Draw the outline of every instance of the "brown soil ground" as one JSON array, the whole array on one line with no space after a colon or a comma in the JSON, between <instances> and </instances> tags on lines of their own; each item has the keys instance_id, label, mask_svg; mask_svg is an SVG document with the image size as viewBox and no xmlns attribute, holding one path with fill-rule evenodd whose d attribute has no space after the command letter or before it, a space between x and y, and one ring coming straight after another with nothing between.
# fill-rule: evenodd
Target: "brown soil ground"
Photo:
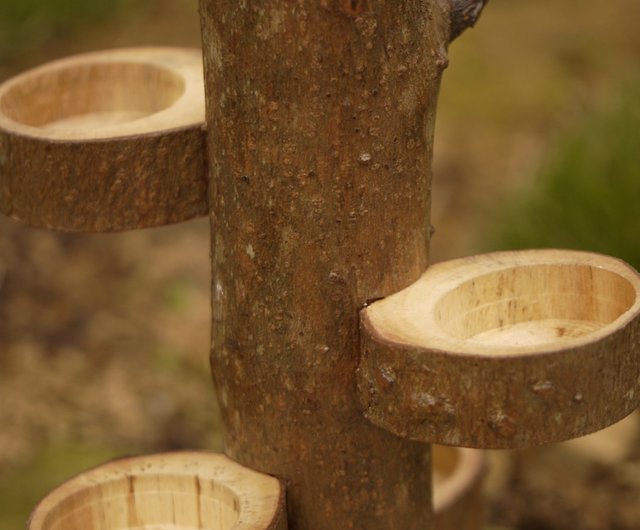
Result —
<instances>
[{"instance_id":1,"label":"brown soil ground","mask_svg":"<svg viewBox=\"0 0 640 530\"><path fill-rule=\"evenodd\" d=\"M52 476L40 477L41 455L51 447L71 447L60 459L73 460L78 447L105 447L114 452L136 452L183 448L221 448L217 411L208 375L209 317L209 227L206 219L165 228L107 235L58 234L32 230L0 218L0 530L7 530L24 520L27 508L14 509L1 499L20 505L16 492L24 490L28 507L49 482L60 481L76 468L71 464L55 468ZM640 3L636 0L508 0L493 0L479 26L451 46L451 66L443 83L436 149L433 219L437 229L433 250L436 261L473 252L490 208L533 174L545 150L559 132L615 91L616 86L640 66ZM489 517L493 528L536 530L578 528L586 530L640 530L640 433L635 421L584 446L560 445L514 453L491 454L493 468L488 481ZM195 2L159 0L68 40L63 38L7 67L0 65L0 78L55 56L108 47L141 44L199 45ZM35 475L34 484L22 482Z\"/></svg>"}]
</instances>

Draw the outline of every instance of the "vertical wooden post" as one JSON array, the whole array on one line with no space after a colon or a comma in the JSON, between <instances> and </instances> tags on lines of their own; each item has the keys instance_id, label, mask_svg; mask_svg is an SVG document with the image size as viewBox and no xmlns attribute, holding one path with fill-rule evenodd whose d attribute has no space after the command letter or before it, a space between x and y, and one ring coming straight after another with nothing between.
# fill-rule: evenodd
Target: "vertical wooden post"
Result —
<instances>
[{"instance_id":1,"label":"vertical wooden post","mask_svg":"<svg viewBox=\"0 0 640 530\"><path fill-rule=\"evenodd\" d=\"M204 47L212 235L213 299L212 368L223 413L227 453L244 465L279 476L286 482L290 528L309 530L348 529L423 529L431 527L429 446L398 438L366 422L359 407L355 379L359 348L358 311L369 301L392 293L414 282L428 265L430 167L435 109L441 73L446 64L450 30L449 3L444 0L260 0L200 0Z\"/></svg>"}]
</instances>

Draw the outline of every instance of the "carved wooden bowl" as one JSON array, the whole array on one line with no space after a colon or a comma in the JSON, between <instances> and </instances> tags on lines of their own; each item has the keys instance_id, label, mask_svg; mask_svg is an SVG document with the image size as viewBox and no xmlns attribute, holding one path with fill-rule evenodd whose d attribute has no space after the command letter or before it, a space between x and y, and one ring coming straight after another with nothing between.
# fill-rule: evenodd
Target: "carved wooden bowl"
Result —
<instances>
[{"instance_id":1,"label":"carved wooden bowl","mask_svg":"<svg viewBox=\"0 0 640 530\"><path fill-rule=\"evenodd\" d=\"M84 473L68 481L49 494L35 509L28 524L28 530L281 530L286 529L286 513L283 488L276 479L247 469L219 454L190 452L154 455L116 460Z\"/></svg>"},{"instance_id":2,"label":"carved wooden bowl","mask_svg":"<svg viewBox=\"0 0 640 530\"><path fill-rule=\"evenodd\" d=\"M434 445L432 449L433 479L433 507L436 530L481 530L484 525L484 514L482 494L482 482L485 466L485 459L482 451Z\"/></svg>"},{"instance_id":3,"label":"carved wooden bowl","mask_svg":"<svg viewBox=\"0 0 640 530\"><path fill-rule=\"evenodd\" d=\"M67 230L108 231L159 225L190 218L207 212L204 154L204 91L201 53L197 50L169 48L137 48L113 50L81 55L53 62L15 77L0 86L0 209L6 214L32 225Z\"/></svg>"},{"instance_id":4,"label":"carved wooden bowl","mask_svg":"<svg viewBox=\"0 0 640 530\"><path fill-rule=\"evenodd\" d=\"M359 373L359 386L366 415L374 422L402 436L451 445L485 448L514 448L573 438L606 427L633 411L640 403L640 280L637 272L621 261L601 255L575 251L537 250L488 254L434 265L414 285L366 308L362 313L363 352Z\"/></svg>"}]
</instances>

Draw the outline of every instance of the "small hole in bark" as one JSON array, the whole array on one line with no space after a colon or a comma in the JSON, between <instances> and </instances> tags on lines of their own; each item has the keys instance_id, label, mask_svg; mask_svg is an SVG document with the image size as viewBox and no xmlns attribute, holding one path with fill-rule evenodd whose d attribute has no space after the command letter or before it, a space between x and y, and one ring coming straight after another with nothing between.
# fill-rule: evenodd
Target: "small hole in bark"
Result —
<instances>
[{"instance_id":1,"label":"small hole in bark","mask_svg":"<svg viewBox=\"0 0 640 530\"><path fill-rule=\"evenodd\" d=\"M365 9L366 0L342 0L342 11L351 16L357 16L362 13Z\"/></svg>"}]
</instances>

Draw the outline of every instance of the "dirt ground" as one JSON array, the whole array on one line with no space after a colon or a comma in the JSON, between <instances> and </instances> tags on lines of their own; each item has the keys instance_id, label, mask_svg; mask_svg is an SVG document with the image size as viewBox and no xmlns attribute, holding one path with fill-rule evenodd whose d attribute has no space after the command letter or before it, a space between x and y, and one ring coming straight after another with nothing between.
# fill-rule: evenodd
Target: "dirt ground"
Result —
<instances>
[{"instance_id":1,"label":"dirt ground","mask_svg":"<svg viewBox=\"0 0 640 530\"><path fill-rule=\"evenodd\" d=\"M58 234L29 229L0 218L0 530L19 527L38 496L68 475L101 459L96 455L144 452L180 448L221 448L217 411L209 378L209 228L206 218L166 228L105 235ZM492 0L481 23L450 48L451 65L443 83L436 146L433 222L437 230L432 248L435 261L474 252L490 209L512 189L529 180L554 137L615 92L617 86L640 67L640 3L636 0ZM640 530L640 430L637 417L588 442L557 445L514 453L491 453L492 470L488 478L489 523L493 529L552 530L575 528L586 530ZM142 44L199 45L197 14L193 0L161 0L71 38L59 38L47 47L0 68L0 78L53 57L107 47ZM42 454L70 463L57 466L46 477Z\"/></svg>"}]
</instances>

